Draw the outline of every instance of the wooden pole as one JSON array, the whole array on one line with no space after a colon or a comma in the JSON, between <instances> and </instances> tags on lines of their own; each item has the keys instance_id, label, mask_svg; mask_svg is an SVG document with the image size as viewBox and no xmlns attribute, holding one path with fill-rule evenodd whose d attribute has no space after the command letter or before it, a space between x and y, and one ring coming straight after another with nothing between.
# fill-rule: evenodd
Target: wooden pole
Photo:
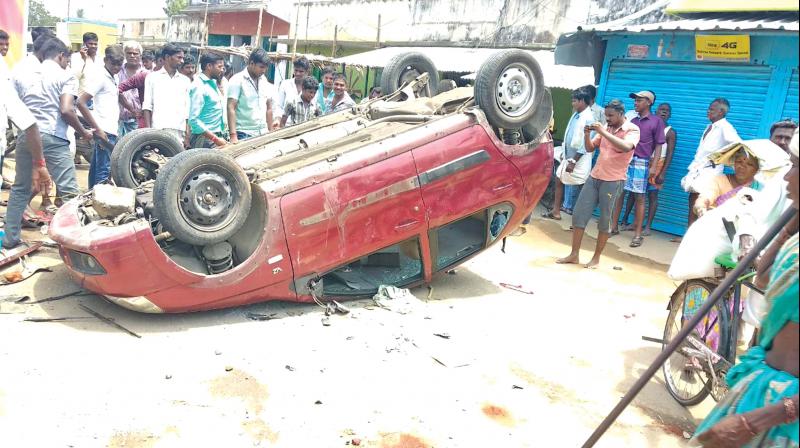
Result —
<instances>
[{"instance_id":1,"label":"wooden pole","mask_svg":"<svg viewBox=\"0 0 800 448\"><path fill-rule=\"evenodd\" d=\"M378 48L380 47L381 24L381 14L378 14L377 34L376 43L375 47Z\"/></svg>"},{"instance_id":2,"label":"wooden pole","mask_svg":"<svg viewBox=\"0 0 800 448\"><path fill-rule=\"evenodd\" d=\"M304 51L307 55L308 51L308 33L309 29L310 9L310 3L307 3L307 14L306 18L305 37Z\"/></svg>"},{"instance_id":3,"label":"wooden pole","mask_svg":"<svg viewBox=\"0 0 800 448\"><path fill-rule=\"evenodd\" d=\"M205 33L204 46L208 46L208 39L209 35L208 24L208 10L210 1L208 0L206 1L204 19Z\"/></svg>"},{"instance_id":4,"label":"wooden pole","mask_svg":"<svg viewBox=\"0 0 800 448\"><path fill-rule=\"evenodd\" d=\"M338 34L338 25L339 24L335 25L333 41L332 48L331 57L334 58L336 57L337 44Z\"/></svg>"},{"instance_id":5,"label":"wooden pole","mask_svg":"<svg viewBox=\"0 0 800 448\"><path fill-rule=\"evenodd\" d=\"M261 36L262 20L264 9L263 1L259 7L259 14L257 30L256 37L256 43L255 47L258 48L262 47L261 46Z\"/></svg>"},{"instance_id":6,"label":"wooden pole","mask_svg":"<svg viewBox=\"0 0 800 448\"><path fill-rule=\"evenodd\" d=\"M275 18L273 15L270 28L270 32L268 37L268 41L267 50L270 51L271 49L271 38L273 35Z\"/></svg>"},{"instance_id":7,"label":"wooden pole","mask_svg":"<svg viewBox=\"0 0 800 448\"><path fill-rule=\"evenodd\" d=\"M296 17L294 35L292 62L296 59L297 48L298 38L299 16L301 4L298 0L296 11Z\"/></svg>"}]
</instances>

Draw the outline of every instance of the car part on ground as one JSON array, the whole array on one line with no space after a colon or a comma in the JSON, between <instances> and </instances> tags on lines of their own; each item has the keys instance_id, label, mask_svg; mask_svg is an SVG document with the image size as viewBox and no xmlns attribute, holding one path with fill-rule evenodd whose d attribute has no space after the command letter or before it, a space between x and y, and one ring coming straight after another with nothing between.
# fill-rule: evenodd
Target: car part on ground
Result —
<instances>
[{"instance_id":1,"label":"car part on ground","mask_svg":"<svg viewBox=\"0 0 800 448\"><path fill-rule=\"evenodd\" d=\"M212 149L194 149L180 153L168 161L157 178L154 187L154 211L164 229L176 238L189 244L203 246L223 242L236 233L246 220L250 209L251 193L249 181L244 171L233 158L222 152Z\"/></svg>"},{"instance_id":2,"label":"car part on ground","mask_svg":"<svg viewBox=\"0 0 800 448\"><path fill-rule=\"evenodd\" d=\"M522 50L508 50L493 54L481 66L477 72L475 86L475 95L476 103L483 111L492 126L505 129L517 129L527 125L540 105L545 91L543 76L538 63L530 53Z\"/></svg>"},{"instance_id":3,"label":"car part on ground","mask_svg":"<svg viewBox=\"0 0 800 448\"><path fill-rule=\"evenodd\" d=\"M157 172L166 164L168 158L173 157L184 150L183 144L173 131L147 128L134 130L121 138L118 142L111 155L112 177L116 185L133 189L144 181L156 179Z\"/></svg>"},{"instance_id":4,"label":"car part on ground","mask_svg":"<svg viewBox=\"0 0 800 448\"><path fill-rule=\"evenodd\" d=\"M416 96L427 96L431 97L436 96L439 83L439 78L438 73L434 64L428 57L421 53L417 52L405 52L392 57L387 63L383 70L381 77L380 85L385 95L396 91L401 88L404 84L411 82L424 73L430 75L426 86L414 92Z\"/></svg>"},{"instance_id":5,"label":"car part on ground","mask_svg":"<svg viewBox=\"0 0 800 448\"><path fill-rule=\"evenodd\" d=\"M76 147L76 153L82 157L86 162L91 164L93 156L94 148L91 140L81 139L83 138L78 138L75 143Z\"/></svg>"}]
</instances>

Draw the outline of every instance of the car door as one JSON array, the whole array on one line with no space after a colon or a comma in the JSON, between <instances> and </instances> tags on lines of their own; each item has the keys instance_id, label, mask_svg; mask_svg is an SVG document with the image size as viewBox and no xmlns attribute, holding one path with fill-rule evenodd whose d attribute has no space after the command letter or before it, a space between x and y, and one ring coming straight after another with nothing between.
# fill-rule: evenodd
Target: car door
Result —
<instances>
[{"instance_id":1,"label":"car door","mask_svg":"<svg viewBox=\"0 0 800 448\"><path fill-rule=\"evenodd\" d=\"M434 271L443 269L481 249L493 240L491 229L507 222L513 212L513 204L518 203L523 193L523 183L519 171L497 148L481 126L473 126L417 148L412 151L419 175L422 195L428 217L430 242Z\"/></svg>"},{"instance_id":2,"label":"car door","mask_svg":"<svg viewBox=\"0 0 800 448\"><path fill-rule=\"evenodd\" d=\"M401 251L395 246L413 240L427 229L425 212L419 187L419 181L411 152L406 152L286 195L280 201L289 249L293 265L298 293L303 294L308 280L337 269L344 271L361 265L372 268L379 266L387 269L399 263L399 255L385 256L368 256L392 247L395 254ZM372 285L365 293L376 290L378 279L364 279L366 273L350 284ZM419 250L414 250L416 260L421 270L422 262ZM348 277L342 272L340 278Z\"/></svg>"}]
</instances>

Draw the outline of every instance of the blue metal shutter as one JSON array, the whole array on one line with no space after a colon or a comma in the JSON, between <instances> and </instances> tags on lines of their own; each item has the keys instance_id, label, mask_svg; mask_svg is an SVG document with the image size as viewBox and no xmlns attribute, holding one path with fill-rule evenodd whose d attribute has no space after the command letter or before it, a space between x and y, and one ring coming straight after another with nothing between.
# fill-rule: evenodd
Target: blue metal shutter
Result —
<instances>
[{"instance_id":1,"label":"blue metal shutter","mask_svg":"<svg viewBox=\"0 0 800 448\"><path fill-rule=\"evenodd\" d=\"M706 115L708 105L715 97L725 97L730 101L731 109L728 118L743 139L757 138L762 114L765 106L772 68L768 66L690 62L676 62L613 60L610 66L602 97L604 103L616 98L624 101L627 110L633 110L633 100L628 97L629 93L644 90L652 90L657 94L653 112L659 103L668 102L672 107L672 117L669 121L678 136L675 152L666 176L664 188L659 195L659 206L653 225L654 229L674 234L685 233L688 208L688 196L680 186L680 181L696 152L697 145L708 122Z\"/></svg>"},{"instance_id":2,"label":"blue metal shutter","mask_svg":"<svg viewBox=\"0 0 800 448\"><path fill-rule=\"evenodd\" d=\"M791 118L797 121L800 116L798 109L798 104L799 100L798 93L798 89L800 89L800 85L797 68L793 69L790 81L789 89L782 113L782 118Z\"/></svg>"}]
</instances>

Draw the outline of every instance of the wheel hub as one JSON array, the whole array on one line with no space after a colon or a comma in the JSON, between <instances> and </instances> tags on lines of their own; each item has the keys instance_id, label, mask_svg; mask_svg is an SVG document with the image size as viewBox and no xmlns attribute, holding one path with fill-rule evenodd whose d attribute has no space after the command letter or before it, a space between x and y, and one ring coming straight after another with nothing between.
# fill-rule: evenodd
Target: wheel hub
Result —
<instances>
[{"instance_id":1,"label":"wheel hub","mask_svg":"<svg viewBox=\"0 0 800 448\"><path fill-rule=\"evenodd\" d=\"M496 101L498 106L506 115L514 117L520 116L524 114L532 107L535 94L535 87L532 74L528 68L520 64L512 64L505 68L498 78L496 88Z\"/></svg>"},{"instance_id":2,"label":"wheel hub","mask_svg":"<svg viewBox=\"0 0 800 448\"><path fill-rule=\"evenodd\" d=\"M212 231L222 227L234 217L232 211L236 195L226 177L222 174L209 169L205 169L194 173L183 182L179 199L181 211L188 223L199 230Z\"/></svg>"}]
</instances>

